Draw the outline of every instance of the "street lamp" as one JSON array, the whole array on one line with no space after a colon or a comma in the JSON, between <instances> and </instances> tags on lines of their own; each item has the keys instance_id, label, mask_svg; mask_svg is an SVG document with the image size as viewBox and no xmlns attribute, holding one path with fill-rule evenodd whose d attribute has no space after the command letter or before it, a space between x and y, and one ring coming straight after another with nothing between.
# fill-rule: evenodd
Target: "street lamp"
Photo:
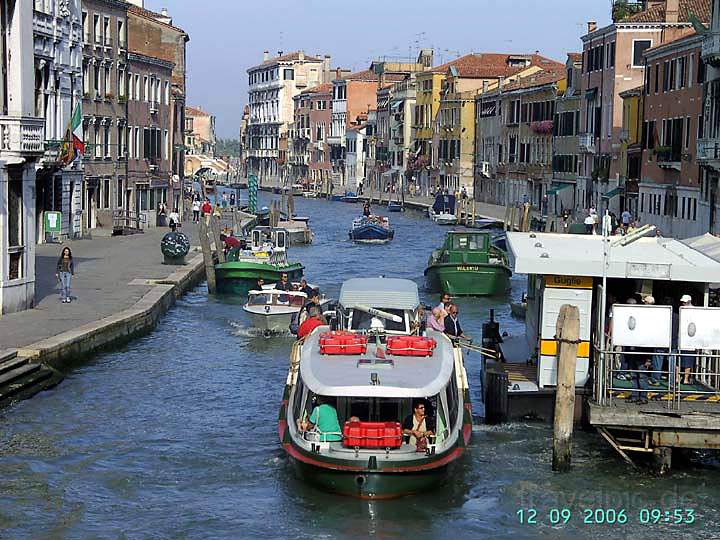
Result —
<instances>
[{"instance_id":1,"label":"street lamp","mask_svg":"<svg viewBox=\"0 0 720 540\"><path fill-rule=\"evenodd\" d=\"M602 347L601 354L601 365L604 371L605 367L607 344L607 336L605 329L607 294L607 277L609 262L610 250L614 247L624 247L655 231L656 225L645 225L613 242L610 241L611 237L612 219L607 209L603 218L602 228L603 242L603 264L601 305L602 335L601 343ZM600 388L603 383L599 383L598 390L601 390L598 397L602 396L603 401L605 396L604 388Z\"/></svg>"}]
</instances>

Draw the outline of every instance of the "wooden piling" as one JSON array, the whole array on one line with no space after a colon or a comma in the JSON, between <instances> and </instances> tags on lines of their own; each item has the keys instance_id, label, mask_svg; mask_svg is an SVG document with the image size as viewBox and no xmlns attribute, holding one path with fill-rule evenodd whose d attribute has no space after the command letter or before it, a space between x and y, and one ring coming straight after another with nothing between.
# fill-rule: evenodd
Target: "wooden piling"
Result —
<instances>
[{"instance_id":1,"label":"wooden piling","mask_svg":"<svg viewBox=\"0 0 720 540\"><path fill-rule=\"evenodd\" d=\"M553 439L553 453L552 470L557 471L568 471L571 465L573 425L575 404L575 376L580 323L578 307L565 304L561 307L556 326L556 338L559 342L556 395L555 400Z\"/></svg>"},{"instance_id":2,"label":"wooden piling","mask_svg":"<svg viewBox=\"0 0 720 540\"><path fill-rule=\"evenodd\" d=\"M208 289L211 294L216 293L216 279L212 252L208 235L208 228L205 220L201 219L199 222L199 234L203 255L206 277L208 285Z\"/></svg>"},{"instance_id":3,"label":"wooden piling","mask_svg":"<svg viewBox=\"0 0 720 540\"><path fill-rule=\"evenodd\" d=\"M223 263L227 261L225 255L223 248L223 243L220 237L220 223L217 217L212 216L210 222L212 232L215 244L215 250L217 254L219 263Z\"/></svg>"}]
</instances>

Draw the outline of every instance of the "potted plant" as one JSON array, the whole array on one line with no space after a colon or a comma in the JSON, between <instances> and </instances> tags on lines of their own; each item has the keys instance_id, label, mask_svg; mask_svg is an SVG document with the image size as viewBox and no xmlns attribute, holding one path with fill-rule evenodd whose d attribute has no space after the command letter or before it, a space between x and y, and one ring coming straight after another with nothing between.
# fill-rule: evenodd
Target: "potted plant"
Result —
<instances>
[{"instance_id":1,"label":"potted plant","mask_svg":"<svg viewBox=\"0 0 720 540\"><path fill-rule=\"evenodd\" d=\"M114 98L114 94L111 92L106 92L105 94L105 98L108 100L112 100Z\"/></svg>"}]
</instances>

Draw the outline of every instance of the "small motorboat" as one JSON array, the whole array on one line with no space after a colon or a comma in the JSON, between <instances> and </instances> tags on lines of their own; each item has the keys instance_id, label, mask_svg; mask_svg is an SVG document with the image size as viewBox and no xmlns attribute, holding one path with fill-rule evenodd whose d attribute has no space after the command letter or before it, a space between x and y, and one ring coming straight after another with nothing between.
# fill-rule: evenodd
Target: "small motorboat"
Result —
<instances>
[{"instance_id":1,"label":"small motorboat","mask_svg":"<svg viewBox=\"0 0 720 540\"><path fill-rule=\"evenodd\" d=\"M404 211L404 207L402 203L398 201L389 201L388 204L388 212L399 212Z\"/></svg>"},{"instance_id":2,"label":"small motorboat","mask_svg":"<svg viewBox=\"0 0 720 540\"><path fill-rule=\"evenodd\" d=\"M439 225L455 225L457 222L457 218L455 215L455 197L456 196L442 193L437 195L433 206L428 208L429 217Z\"/></svg>"},{"instance_id":3,"label":"small motorboat","mask_svg":"<svg viewBox=\"0 0 720 540\"><path fill-rule=\"evenodd\" d=\"M428 330L426 337L416 332L422 318L417 285L409 280L382 278L354 278L343 284L338 305L332 320L334 326L320 326L293 346L279 414L278 433L281 444L294 470L301 479L329 492L365 499L388 499L415 493L426 493L450 478L461 481L454 473L463 471L454 467L468 447L472 432L472 413L467 374L461 348L442 333ZM434 433L423 442L402 434L403 421L411 420L415 404L424 404L427 417L434 421ZM306 429L307 421L327 413L336 425L333 430Z\"/></svg>"},{"instance_id":4,"label":"small motorboat","mask_svg":"<svg viewBox=\"0 0 720 540\"><path fill-rule=\"evenodd\" d=\"M317 191L304 191L303 190L302 195L304 198L317 198L319 194L318 193Z\"/></svg>"},{"instance_id":5,"label":"small motorboat","mask_svg":"<svg viewBox=\"0 0 720 540\"><path fill-rule=\"evenodd\" d=\"M363 216L355 219L352 224L349 233L350 240L359 243L386 243L392 240L394 236L394 231L391 227L388 218L381 216L370 215L372 216Z\"/></svg>"},{"instance_id":6,"label":"small motorboat","mask_svg":"<svg viewBox=\"0 0 720 540\"><path fill-rule=\"evenodd\" d=\"M358 197L356 193L350 192L346 192L344 196L342 196L340 200L343 202L348 203L357 203L361 201L362 200Z\"/></svg>"},{"instance_id":7,"label":"small motorboat","mask_svg":"<svg viewBox=\"0 0 720 540\"><path fill-rule=\"evenodd\" d=\"M296 291L283 291L272 288L268 289L264 287L263 290L249 290L247 303L243 306L243 310L250 316L253 326L264 332L284 332L288 331L292 319L300 310L307 300L307 294Z\"/></svg>"}]
</instances>

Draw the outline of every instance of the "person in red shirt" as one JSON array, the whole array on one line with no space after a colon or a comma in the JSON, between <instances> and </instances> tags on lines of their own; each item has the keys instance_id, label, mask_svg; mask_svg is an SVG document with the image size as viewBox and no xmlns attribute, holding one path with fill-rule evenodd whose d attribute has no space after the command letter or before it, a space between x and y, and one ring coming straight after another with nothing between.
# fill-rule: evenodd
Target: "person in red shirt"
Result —
<instances>
[{"instance_id":1,"label":"person in red shirt","mask_svg":"<svg viewBox=\"0 0 720 540\"><path fill-rule=\"evenodd\" d=\"M206 198L204 202L201 207L202 216L212 214L212 206L207 198Z\"/></svg>"},{"instance_id":2,"label":"person in red shirt","mask_svg":"<svg viewBox=\"0 0 720 540\"><path fill-rule=\"evenodd\" d=\"M299 327L297 333L298 339L302 339L311 333L317 327L327 324L324 319L318 307L313 305L308 308L308 317Z\"/></svg>"}]
</instances>

